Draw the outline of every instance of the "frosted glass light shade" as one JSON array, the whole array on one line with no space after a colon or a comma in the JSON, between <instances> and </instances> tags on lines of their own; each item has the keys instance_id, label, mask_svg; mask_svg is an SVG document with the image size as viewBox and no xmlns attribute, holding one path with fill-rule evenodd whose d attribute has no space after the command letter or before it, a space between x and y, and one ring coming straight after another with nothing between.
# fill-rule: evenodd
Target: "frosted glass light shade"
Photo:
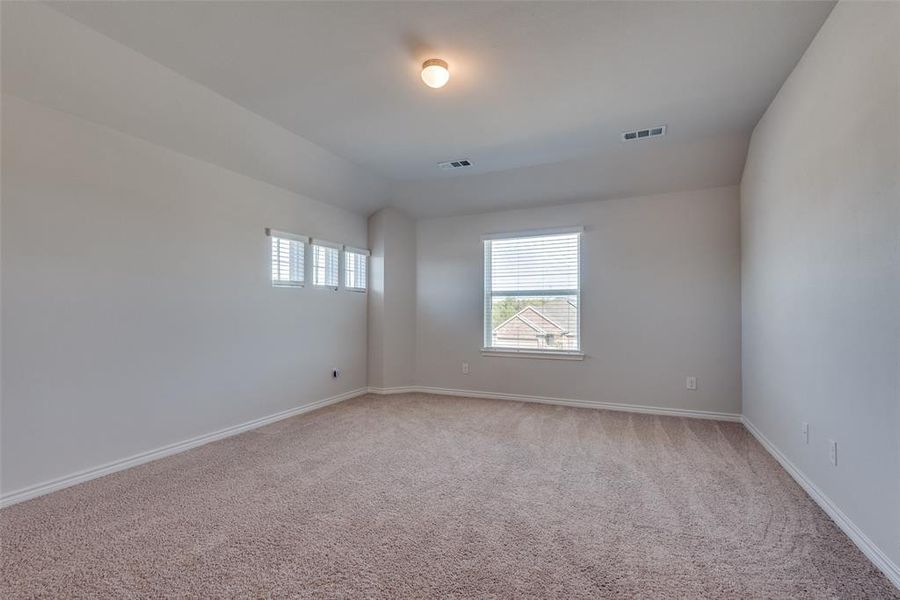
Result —
<instances>
[{"instance_id":1,"label":"frosted glass light shade","mask_svg":"<svg viewBox=\"0 0 900 600\"><path fill-rule=\"evenodd\" d=\"M441 88L448 82L450 75L447 63L440 59L429 59L423 63L421 75L423 82L430 87L435 88Z\"/></svg>"}]
</instances>

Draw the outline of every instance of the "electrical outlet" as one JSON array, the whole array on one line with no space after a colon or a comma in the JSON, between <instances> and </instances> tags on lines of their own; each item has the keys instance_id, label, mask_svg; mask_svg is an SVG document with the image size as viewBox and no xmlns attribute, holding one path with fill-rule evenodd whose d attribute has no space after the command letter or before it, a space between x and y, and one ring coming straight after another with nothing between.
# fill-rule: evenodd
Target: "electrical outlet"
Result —
<instances>
[{"instance_id":1,"label":"electrical outlet","mask_svg":"<svg viewBox=\"0 0 900 600\"><path fill-rule=\"evenodd\" d=\"M332 378L335 379L341 376L341 370L338 368L333 368L332 371Z\"/></svg>"},{"instance_id":2,"label":"electrical outlet","mask_svg":"<svg viewBox=\"0 0 900 600\"><path fill-rule=\"evenodd\" d=\"M837 442L833 440L829 440L829 455L830 461L833 466L837 466Z\"/></svg>"},{"instance_id":3,"label":"electrical outlet","mask_svg":"<svg viewBox=\"0 0 900 600\"><path fill-rule=\"evenodd\" d=\"M464 374L468 374L469 372L469 363L467 362L462 362L462 373Z\"/></svg>"},{"instance_id":4,"label":"electrical outlet","mask_svg":"<svg viewBox=\"0 0 900 600\"><path fill-rule=\"evenodd\" d=\"M694 376L687 376L686 379L686 389L691 390L697 390L697 378Z\"/></svg>"},{"instance_id":5,"label":"electrical outlet","mask_svg":"<svg viewBox=\"0 0 900 600\"><path fill-rule=\"evenodd\" d=\"M803 442L808 445L809 441L809 423L803 422L801 426L801 431Z\"/></svg>"}]
</instances>

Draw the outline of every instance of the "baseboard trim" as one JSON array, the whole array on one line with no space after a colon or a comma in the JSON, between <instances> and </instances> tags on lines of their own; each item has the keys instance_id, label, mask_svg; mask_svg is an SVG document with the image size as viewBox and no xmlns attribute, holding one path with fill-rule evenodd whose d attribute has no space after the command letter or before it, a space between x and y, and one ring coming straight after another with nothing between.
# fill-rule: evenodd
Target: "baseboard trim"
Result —
<instances>
[{"instance_id":1,"label":"baseboard trim","mask_svg":"<svg viewBox=\"0 0 900 600\"><path fill-rule=\"evenodd\" d=\"M57 491L81 483L182 452L215 441L229 437L285 419L356 397L368 393L368 388L359 388L354 390L243 423L165 446L74 473L65 476L0 495L0 508L8 506Z\"/></svg>"},{"instance_id":2,"label":"baseboard trim","mask_svg":"<svg viewBox=\"0 0 900 600\"><path fill-rule=\"evenodd\" d=\"M425 389L420 387L412 386L384 387L372 387L370 386L367 393L379 395L389 395L405 393L413 393Z\"/></svg>"},{"instance_id":3,"label":"baseboard trim","mask_svg":"<svg viewBox=\"0 0 900 600\"><path fill-rule=\"evenodd\" d=\"M384 395L407 393L421 393L478 398L516 401L607 410L645 414L694 418L734 422L741 422L741 414L720 412L684 409L677 409L639 405L527 395L514 394L420 386L403 386L401 387L378 388L370 387L369 393Z\"/></svg>"},{"instance_id":4,"label":"baseboard trim","mask_svg":"<svg viewBox=\"0 0 900 600\"><path fill-rule=\"evenodd\" d=\"M896 564L863 532L854 523L834 502L775 446L745 415L741 420L745 427L822 509L879 570L892 582L894 586L900 589L900 567Z\"/></svg>"}]
</instances>

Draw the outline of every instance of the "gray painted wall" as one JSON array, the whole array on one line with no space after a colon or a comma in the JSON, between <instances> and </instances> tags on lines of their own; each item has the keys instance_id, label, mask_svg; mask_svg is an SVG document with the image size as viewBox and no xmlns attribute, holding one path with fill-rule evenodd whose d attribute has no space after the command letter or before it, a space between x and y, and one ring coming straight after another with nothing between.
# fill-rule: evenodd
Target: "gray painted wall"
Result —
<instances>
[{"instance_id":1,"label":"gray painted wall","mask_svg":"<svg viewBox=\"0 0 900 600\"><path fill-rule=\"evenodd\" d=\"M0 487L4 493L366 386L366 295L317 289L274 289L270 281L270 243L263 230L269 226L363 247L367 241L365 218L30 102L3 94L2 101L2 471ZM343 367L343 377L332 381L330 367Z\"/></svg>"},{"instance_id":2,"label":"gray painted wall","mask_svg":"<svg viewBox=\"0 0 900 600\"><path fill-rule=\"evenodd\" d=\"M368 227L372 269L368 327L369 335L369 385L376 388L409 386L414 380L416 342L415 329L416 291L416 235L415 222L401 210L386 207L369 217Z\"/></svg>"},{"instance_id":3,"label":"gray painted wall","mask_svg":"<svg viewBox=\"0 0 900 600\"><path fill-rule=\"evenodd\" d=\"M733 413L740 413L740 297L738 188L733 187L466 216L428 219L417 221L417 311L416 382L426 386ZM583 254L582 335L585 360L580 362L527 358L482 357L480 349L482 343L483 265L481 234L571 225L584 225ZM700 389L686 391L685 376L697 376ZM470 362L470 374L462 374L461 362Z\"/></svg>"},{"instance_id":4,"label":"gray painted wall","mask_svg":"<svg viewBox=\"0 0 900 600\"><path fill-rule=\"evenodd\" d=\"M743 362L743 399L746 416L896 563L900 564L900 311L900 27L900 3L839 3L754 131L742 184ZM829 439L838 441L838 465L830 465L828 446ZM800 425L810 423L810 443L803 443Z\"/></svg>"},{"instance_id":5,"label":"gray painted wall","mask_svg":"<svg viewBox=\"0 0 900 600\"><path fill-rule=\"evenodd\" d=\"M385 303L385 249L386 245L384 220L385 214L383 210L375 213L368 218L367 227L369 248L371 252L369 264L369 285L367 311L367 385L375 387L383 387L384 377L384 336L383 332Z\"/></svg>"}]
</instances>

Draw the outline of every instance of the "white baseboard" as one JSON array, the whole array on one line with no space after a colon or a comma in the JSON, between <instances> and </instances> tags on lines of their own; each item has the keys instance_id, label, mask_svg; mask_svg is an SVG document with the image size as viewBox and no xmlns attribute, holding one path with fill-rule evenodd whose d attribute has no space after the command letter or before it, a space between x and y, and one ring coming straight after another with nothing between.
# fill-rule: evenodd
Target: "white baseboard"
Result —
<instances>
[{"instance_id":1,"label":"white baseboard","mask_svg":"<svg viewBox=\"0 0 900 600\"><path fill-rule=\"evenodd\" d=\"M370 386L368 389L368 393L379 395L389 395L405 393L413 393L425 389L420 387L412 386L390 387L374 387Z\"/></svg>"},{"instance_id":2,"label":"white baseboard","mask_svg":"<svg viewBox=\"0 0 900 600\"><path fill-rule=\"evenodd\" d=\"M360 388L351 391L230 427L165 446L74 473L65 476L0 495L0 508L14 504L97 478L181 452L218 440L333 404L362 395L368 392L367 388Z\"/></svg>"},{"instance_id":3,"label":"white baseboard","mask_svg":"<svg viewBox=\"0 0 900 600\"><path fill-rule=\"evenodd\" d=\"M748 418L742 416L742 422L746 428L838 526L856 545L879 570L900 590L900 567L896 564L863 532L854 523L837 505L769 440L762 433Z\"/></svg>"},{"instance_id":4,"label":"white baseboard","mask_svg":"<svg viewBox=\"0 0 900 600\"><path fill-rule=\"evenodd\" d=\"M369 393L384 395L407 393L422 393L477 398L505 400L588 408L657 415L696 418L722 421L741 422L741 414L710 411L668 408L628 404L537 396L432 387L416 386L404 386L402 387L379 388L369 387Z\"/></svg>"}]
</instances>

